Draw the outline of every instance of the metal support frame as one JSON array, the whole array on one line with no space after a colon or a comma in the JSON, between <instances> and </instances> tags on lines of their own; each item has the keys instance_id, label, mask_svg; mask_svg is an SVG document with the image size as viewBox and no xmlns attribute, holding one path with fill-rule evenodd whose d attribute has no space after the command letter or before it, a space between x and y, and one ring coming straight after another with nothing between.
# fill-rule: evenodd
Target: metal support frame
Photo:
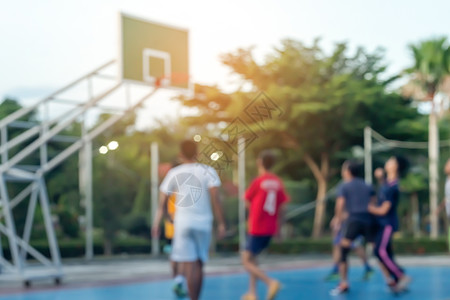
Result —
<instances>
[{"instance_id":1,"label":"metal support frame","mask_svg":"<svg viewBox=\"0 0 450 300\"><path fill-rule=\"evenodd\" d=\"M4 163L8 160L8 153L6 145L8 142L8 140L7 127L2 127L0 131L0 148L1 162Z\"/></svg>"},{"instance_id":2,"label":"metal support frame","mask_svg":"<svg viewBox=\"0 0 450 300\"><path fill-rule=\"evenodd\" d=\"M2 212L5 219L6 226L6 230L2 231L0 226L0 231L8 237L9 245L13 263L13 265L17 266L20 273L22 274L22 260L20 259L17 244L15 240L16 236L16 229L15 224L13 220L12 212L10 208L9 197L5 179L3 175L0 172L0 195L2 202Z\"/></svg>"},{"instance_id":3,"label":"metal support frame","mask_svg":"<svg viewBox=\"0 0 450 300\"><path fill-rule=\"evenodd\" d=\"M58 270L61 274L61 259L59 249L56 238L53 225L52 220L50 213L50 208L49 203L48 194L45 182L43 178L40 178L39 182L40 188L40 202L42 211L45 216L50 216L50 218L44 218L47 235L49 241L51 257L52 257L53 264Z\"/></svg>"},{"instance_id":4,"label":"metal support frame","mask_svg":"<svg viewBox=\"0 0 450 300\"><path fill-rule=\"evenodd\" d=\"M86 259L93 259L93 199L92 176L93 140L124 117L130 114L140 107L142 103L156 92L157 88L149 86L149 92L134 101L131 98L130 85L117 80L116 77L102 74L103 70L113 65L116 61L111 61L81 77L31 106L23 108L0 120L0 155L1 159L0 172L0 247L2 234L6 236L12 257L11 261L6 260L0 250L0 264L5 271L13 272L21 276L26 281L39 278L54 278L58 283L62 276L61 261L58 243L56 238L47 189L44 177L46 173L62 163L72 155L79 151L79 166L80 194L86 209ZM86 114L93 108L101 108L100 102L124 86L126 90L126 108L118 109L119 114L114 115L94 128L86 128L85 123ZM50 104L61 102L60 94L79 86L87 80L88 99L81 103L71 102L74 108L52 119L50 115ZM29 244L33 226L34 217L38 204L41 208L50 250L50 259L41 254ZM13 215L13 209L29 197L28 208L24 231L21 237L17 235L16 226ZM83 125L82 133L80 138L60 136L60 133L79 120ZM59 141L67 144L66 148L54 156L50 158L47 149L49 141ZM110 87L100 93L94 93L93 80L97 77L111 80ZM41 122L24 122L19 119L40 108L43 113ZM30 183L16 195L9 195L7 181L11 184L18 182ZM35 268L29 270L26 263L28 257L32 257L44 267L40 275L36 275ZM39 166L19 165L22 161L39 151ZM13 127L25 129L21 134L9 139L8 134L8 129ZM10 156L10 150L19 148L21 149Z\"/></svg>"},{"instance_id":5,"label":"metal support frame","mask_svg":"<svg viewBox=\"0 0 450 300\"><path fill-rule=\"evenodd\" d=\"M79 152L79 186L80 190L81 202L85 209L85 256L86 260L90 260L94 257L93 244L93 195L92 176L93 164L92 145L92 141L89 141L84 144ZM82 126L82 139L84 139L87 133L86 126L83 121Z\"/></svg>"},{"instance_id":6,"label":"metal support frame","mask_svg":"<svg viewBox=\"0 0 450 300\"><path fill-rule=\"evenodd\" d=\"M159 156L158 145L155 141L151 145L151 201L152 223L156 216L158 207L159 197L158 198L159 192L158 185L159 181L158 174ZM152 238L152 256L158 256L160 253L159 238Z\"/></svg>"},{"instance_id":7,"label":"metal support frame","mask_svg":"<svg viewBox=\"0 0 450 300\"><path fill-rule=\"evenodd\" d=\"M369 127L365 127L364 130L364 160L365 176L365 180L368 184L372 184L373 180L372 169L373 169L372 164L372 129Z\"/></svg>"}]
</instances>

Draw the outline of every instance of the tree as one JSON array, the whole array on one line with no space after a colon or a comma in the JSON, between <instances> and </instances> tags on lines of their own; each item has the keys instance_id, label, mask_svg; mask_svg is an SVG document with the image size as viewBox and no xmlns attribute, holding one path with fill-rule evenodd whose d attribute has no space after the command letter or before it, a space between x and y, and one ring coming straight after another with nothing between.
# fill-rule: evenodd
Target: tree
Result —
<instances>
[{"instance_id":1,"label":"tree","mask_svg":"<svg viewBox=\"0 0 450 300\"><path fill-rule=\"evenodd\" d=\"M131 211L136 193L138 184L137 175L134 170L135 164L130 162L140 151L139 144L128 142L129 138L133 133L135 121L135 115L132 115L127 118L121 120L100 135L96 140L100 145L105 145L114 140L118 141L120 145L118 149L104 155L100 155L94 158L93 180L94 196L94 223L100 226L103 230L104 251L106 256L113 254L113 247L117 232L122 228L123 218ZM99 124L111 117L109 114L101 114L98 121Z\"/></svg>"},{"instance_id":2,"label":"tree","mask_svg":"<svg viewBox=\"0 0 450 300\"><path fill-rule=\"evenodd\" d=\"M338 173L339 167L351 146L362 144L362 134L364 126L371 125L376 130L392 137L404 134L411 136L404 124L417 117L417 111L406 101L398 95L386 92L386 88L394 78L381 80L386 69L382 62L383 53L380 49L371 54L359 47L354 55L348 55L348 45L341 43L336 45L331 54L326 54L319 46L317 40L310 48L299 41L285 40L280 47L273 52L264 63L258 64L253 58L251 50L241 49L223 57L223 62L227 65L246 82L251 84L252 89L249 93L239 90L226 97L216 90L210 97L197 93L191 101L184 99L185 104L199 108L196 118L190 117L189 122L205 126L214 122L218 123L242 115L242 111L259 91L264 91L284 113L270 120L254 121L246 119L250 127L258 134L259 138L254 147L258 150L265 148L278 148L283 152L284 172L297 180L300 167L306 164L317 184L316 205L313 234L316 238L321 235L325 216L325 198L330 177ZM211 107L216 108L215 114L221 117L214 119L210 114L206 119L201 113L209 111ZM220 105L214 105L218 99L228 99Z\"/></svg>"},{"instance_id":3,"label":"tree","mask_svg":"<svg viewBox=\"0 0 450 300\"><path fill-rule=\"evenodd\" d=\"M22 108L20 104L17 99L6 97L0 105L0 120L4 118L18 110ZM21 121L31 121L35 119L35 115L36 113L37 112L33 111L28 114L24 116L19 119Z\"/></svg>"},{"instance_id":4,"label":"tree","mask_svg":"<svg viewBox=\"0 0 450 300\"><path fill-rule=\"evenodd\" d=\"M103 229L104 245L106 254L112 254L115 238L120 230L129 234L149 237L149 230L145 232L145 228L149 229L150 219L150 168L150 146L152 142L157 142L160 149L160 162L170 162L175 159L179 151L179 142L185 138L186 129L176 123L160 122L153 129L146 131L139 131L134 128L135 121L133 117L120 121L96 139L95 144L100 145L105 145L112 140L117 140L120 146L117 150L109 152L105 155L99 155L94 158L94 217L95 225ZM109 115L101 115L99 123L107 119Z\"/></svg>"},{"instance_id":5,"label":"tree","mask_svg":"<svg viewBox=\"0 0 450 300\"><path fill-rule=\"evenodd\" d=\"M429 116L429 178L430 200L431 224L431 238L437 238L438 234L438 217L436 213L438 200L439 172L438 168L439 164L439 137L437 104L437 95L444 90L444 83L450 73L450 47L447 42L446 38L434 38L417 43L409 46L413 55L414 63L412 67L406 71L412 74L411 83L419 87L419 91L411 90L408 86L403 90L418 100L430 102L431 106L431 110Z\"/></svg>"}]
</instances>

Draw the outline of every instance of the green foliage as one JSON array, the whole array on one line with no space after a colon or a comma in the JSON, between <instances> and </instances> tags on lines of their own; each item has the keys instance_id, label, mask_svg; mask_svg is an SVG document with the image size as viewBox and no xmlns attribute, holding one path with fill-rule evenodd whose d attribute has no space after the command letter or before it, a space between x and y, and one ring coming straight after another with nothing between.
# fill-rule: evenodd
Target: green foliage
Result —
<instances>
[{"instance_id":1,"label":"green foliage","mask_svg":"<svg viewBox=\"0 0 450 300\"><path fill-rule=\"evenodd\" d=\"M378 49L371 53L360 47L354 53L350 53L349 46L344 43L337 43L330 55L321 48L317 40L310 46L294 40L284 40L278 48L274 49L263 63L258 63L253 59L252 49L239 49L222 57L223 62L248 85L253 88L248 92L241 90L226 95L215 87L198 86L192 99L180 98L181 103L188 107L197 109L197 113L184 120L189 124L211 128L211 135L219 131L222 126L239 115L259 137L248 149L247 153L255 154L263 149L276 148L283 159L275 169L285 178L299 181L305 179L312 183L312 187L318 189L316 199L321 199L329 181L337 182L336 177L343 160L352 156L349 150L353 146L363 144L363 127L370 126L383 135L394 139L398 138L404 140L426 137L426 129L419 121L421 117L410 101L389 90L390 85L397 77L387 78L383 50ZM245 117L243 110L260 91L264 91L281 109L285 113L270 120L255 121Z\"/></svg>"},{"instance_id":2,"label":"green foliage","mask_svg":"<svg viewBox=\"0 0 450 300\"><path fill-rule=\"evenodd\" d=\"M6 97L0 105L0 120L15 112L22 108L17 99ZM23 121L31 121L35 120L36 111L31 111L31 112L18 119L18 120Z\"/></svg>"},{"instance_id":3,"label":"green foliage","mask_svg":"<svg viewBox=\"0 0 450 300\"><path fill-rule=\"evenodd\" d=\"M313 190L312 192L311 188L311 184L308 180L298 181L285 180L284 184L286 191L290 196L290 204L304 204L312 200L314 196Z\"/></svg>"},{"instance_id":4,"label":"green foliage","mask_svg":"<svg viewBox=\"0 0 450 300\"><path fill-rule=\"evenodd\" d=\"M149 182L146 178L141 178L141 180L139 184L137 194L134 200L132 212L135 214L141 213L147 211L149 211L150 205L150 187ZM146 218L149 219L149 216Z\"/></svg>"},{"instance_id":5,"label":"green foliage","mask_svg":"<svg viewBox=\"0 0 450 300\"><path fill-rule=\"evenodd\" d=\"M223 55L223 62L231 68L233 72L252 84L253 88L251 92L238 91L228 95L221 92L215 87L197 86L196 93L193 99L180 98L182 104L188 107L197 109L197 113L183 121L191 125L204 126L208 124L220 124L241 115L243 108L247 105L258 90L265 91L281 108L285 113L273 122L265 120L263 125L264 129L257 132L260 140L265 139L266 143L259 143L259 148L271 148L275 145L286 150L283 155L290 151L295 151L296 161L291 161L290 165L300 164L303 159L301 154L310 154L317 160L323 152L330 152L331 159L336 158L336 154L347 149L353 145L362 144L362 132L364 127L369 125L382 134L393 138L401 136L407 138L424 133L422 127L411 133L410 125L419 117L417 111L410 103L394 93L387 92L386 88L393 79L384 80L386 67L383 63L383 51L379 50L369 53L360 47L355 54L350 56L347 44L337 44L332 54L328 55L321 49L317 41L310 47L294 40L284 40L280 48L276 49L263 64L257 64L253 58L251 50L240 49L234 53ZM258 130L257 125L250 128Z\"/></svg>"},{"instance_id":6,"label":"green foliage","mask_svg":"<svg viewBox=\"0 0 450 300\"><path fill-rule=\"evenodd\" d=\"M110 242L114 240L116 233L121 227L123 217L131 211L132 205L132 201L135 197L135 192L137 189L137 184L133 179L119 171L115 164L115 153L111 153L108 157L99 157L95 160L97 168L94 167L94 194L95 224L101 226L104 231L104 239ZM98 165L101 164L103 168Z\"/></svg>"},{"instance_id":7,"label":"green foliage","mask_svg":"<svg viewBox=\"0 0 450 300\"><path fill-rule=\"evenodd\" d=\"M59 224L62 228L62 232L66 237L71 238L75 238L79 237L80 230L78 221L77 216L79 216L75 213L68 210L62 210L57 213L59 222Z\"/></svg>"},{"instance_id":8,"label":"green foliage","mask_svg":"<svg viewBox=\"0 0 450 300\"><path fill-rule=\"evenodd\" d=\"M150 146L152 142L158 142L160 157L160 162L172 162L178 154L179 143L186 137L187 129L176 123L166 123L160 122L159 126L147 132L136 131L134 127L135 120L131 118L119 122L96 140L96 145L106 145L112 140L118 141L119 148L104 155L99 155L94 158L94 217L95 225L103 229L103 236L108 245L113 245L119 230L125 227L130 234L148 237L149 231L148 222L151 214L150 209ZM102 115L99 122L108 118L110 116Z\"/></svg>"},{"instance_id":9,"label":"green foliage","mask_svg":"<svg viewBox=\"0 0 450 300\"><path fill-rule=\"evenodd\" d=\"M239 51L235 54L230 54L224 58L224 62L245 79L250 80L256 89L264 90L286 112L276 123L270 124L269 133L274 140L279 140L280 132L286 133L297 145L296 152L307 153L318 159L322 152L330 152L331 156L341 150L362 142L362 132L364 127L368 125L388 136L397 135L408 136L408 132L396 124L400 121L414 120L418 115L416 110L406 101L397 95L386 92L386 86L391 82L381 80L386 69L383 63L383 53L380 49L371 54L360 47L354 55L348 55L348 45L338 43L331 55L326 55L316 42L311 48L295 41L285 40L280 48L256 71L254 62L250 61L251 53ZM259 71L260 77L254 74ZM301 159L301 155L296 156Z\"/></svg>"},{"instance_id":10,"label":"green foliage","mask_svg":"<svg viewBox=\"0 0 450 300\"><path fill-rule=\"evenodd\" d=\"M232 231L234 231L236 235L238 231L239 219L239 214L238 216L239 209L238 207L239 203L239 199L236 197L230 197L225 199L222 203L224 211L224 215L226 216L226 220L228 225Z\"/></svg>"},{"instance_id":11,"label":"green foliage","mask_svg":"<svg viewBox=\"0 0 450 300\"><path fill-rule=\"evenodd\" d=\"M194 116L184 118L183 123L188 126L194 126L197 130L201 130L197 133L203 134L205 125L210 124L216 124L220 122L230 122L231 120L230 115L224 113L230 106L232 99L230 95L222 92L215 86L208 86L196 84L194 88L195 97L191 99L181 95L178 99L184 106L193 109Z\"/></svg>"},{"instance_id":12,"label":"green foliage","mask_svg":"<svg viewBox=\"0 0 450 300\"><path fill-rule=\"evenodd\" d=\"M408 46L413 54L414 60L414 66L407 70L410 73L414 73L415 75L414 81L418 83L427 94L430 101L438 90L441 83L446 75L450 74L450 46L445 37L436 38L423 41L417 44L412 44Z\"/></svg>"},{"instance_id":13,"label":"green foliage","mask_svg":"<svg viewBox=\"0 0 450 300\"><path fill-rule=\"evenodd\" d=\"M121 254L125 253L130 254L147 254L151 253L151 244L150 239L129 237L125 239L118 239L113 246L113 254ZM83 257L85 254L85 240L80 238L76 239L60 239L58 240L61 256L63 258ZM31 241L31 246L48 257L50 257L50 251L47 240L42 239L38 240ZM100 255L104 254L104 246L101 240L94 240L94 255ZM11 258L11 254L7 245L3 244L4 256L7 260Z\"/></svg>"},{"instance_id":14,"label":"green foliage","mask_svg":"<svg viewBox=\"0 0 450 300\"><path fill-rule=\"evenodd\" d=\"M143 212L139 213L133 213L129 215L124 217L123 220L122 228L128 232L130 234L135 236L139 236L143 237L150 238L150 236L149 215Z\"/></svg>"},{"instance_id":15,"label":"green foliage","mask_svg":"<svg viewBox=\"0 0 450 300\"><path fill-rule=\"evenodd\" d=\"M305 254L331 254L332 244L331 239L321 239L317 240L301 239L292 239L285 241L273 241L267 251L271 254L290 254L294 255ZM414 239L410 238L396 238L393 243L396 254L420 255L443 254L448 252L448 247L447 240L443 238L435 240L431 240L427 238ZM143 238L128 238L122 239L118 239L113 246L113 254L120 254L125 253L130 254L151 254L151 240ZM84 257L85 245L84 239L59 239L59 245L62 258L80 257ZM218 254L237 253L239 250L238 240L226 240L217 242L216 250ZM36 240L31 243L33 247L48 257L50 253L47 240ZM103 245L101 240L94 240L94 254L99 255L104 253ZM10 260L10 253L7 245L3 244L4 257Z\"/></svg>"},{"instance_id":16,"label":"green foliage","mask_svg":"<svg viewBox=\"0 0 450 300\"><path fill-rule=\"evenodd\" d=\"M414 173L410 172L406 177L402 179L400 185L401 185L401 189L403 192L410 193L415 193L426 190L428 188L428 184L427 183L426 178L424 178L423 173Z\"/></svg>"},{"instance_id":17,"label":"green foliage","mask_svg":"<svg viewBox=\"0 0 450 300\"><path fill-rule=\"evenodd\" d=\"M194 98L179 97L178 101L192 113L174 123L162 121L152 130L138 132L134 127L137 116L133 115L118 123L94 141L95 148L116 139L120 145L118 150L94 157L94 221L111 245L122 243L117 233L123 228L127 234L148 238L150 209L150 143L159 143L161 163L169 163L177 157L179 141L197 134L220 143L219 134L236 117L242 117L250 128L257 133L258 139L246 149L248 180L256 174L255 157L260 150L275 147L280 160L273 170L284 178L287 189L292 198L290 209L316 199L315 191L320 183L305 160L308 155L321 171L327 186L339 182L339 168L342 161L352 156L350 149L363 143L363 127L370 126L387 138L414 141L427 141L427 118L419 113L410 99L405 99L392 90L391 84L397 77L387 77L384 53L381 49L370 52L360 47L353 52L346 43L337 43L330 53L322 49L318 40L311 45L292 40L284 40L279 47L273 49L262 63L255 62L252 49L241 49L223 56L221 60L242 78L242 86L236 92L226 93L215 86L196 85ZM45 176L53 212L59 216L58 234L61 239L80 237L78 218L85 213L80 203L78 176L78 157L74 155ZM449 70L450 50L446 39L434 39L410 46L416 60L410 71L414 73L413 78L428 92L435 91ZM426 151L409 152L389 149L389 153L381 153L374 156L374 166L380 166L391 153L407 154L415 167L401 183L404 198L416 192L423 207L428 196L427 184ZM264 91L285 113L275 119L257 123L245 116L244 109L260 91ZM309 236L315 215L311 211L288 222L296 235ZM274 244L273 251L300 251L302 247L309 251L328 251L330 243L319 240L316 244ZM228 225L237 232L238 214L238 199L232 194L224 202ZM22 107L16 99L5 99L0 105L0 120ZM22 233L27 205L26 201L15 208L14 215L17 224L18 234ZM35 216L32 239L39 240L46 235L39 209ZM450 117L440 119L440 136L444 139L450 138ZM61 246L71 253L84 253L84 245L65 243ZM51 142L48 149L50 157L58 154L67 145ZM80 136L82 126L76 123L61 134ZM20 192L25 186L19 183L7 186L12 195ZM403 201L399 206L400 215L407 215L409 201ZM24 121L37 122L35 111L20 119ZM8 136L13 137L21 133L24 129L8 128ZM228 178L233 176L233 162L221 177ZM135 251L133 246L116 246L115 251ZM39 157L33 154L23 163L37 164ZM150 244L146 241L135 247L148 250ZM450 157L450 149L442 148L442 157ZM104 249L98 240L95 252L101 253ZM9 151L10 156L22 149L21 145ZM225 153L235 161L232 151L226 147ZM409 249L418 249L418 245L405 242ZM110 115L100 115L98 123L108 119ZM329 205L327 209L328 219L333 210ZM421 209L422 216L427 212Z\"/></svg>"}]
</instances>

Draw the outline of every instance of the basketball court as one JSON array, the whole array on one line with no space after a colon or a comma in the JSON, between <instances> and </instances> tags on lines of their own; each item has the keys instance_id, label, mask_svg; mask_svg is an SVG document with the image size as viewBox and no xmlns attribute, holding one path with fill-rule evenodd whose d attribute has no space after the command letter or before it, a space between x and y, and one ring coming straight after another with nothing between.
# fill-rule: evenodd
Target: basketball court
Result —
<instances>
[{"instance_id":1,"label":"basketball court","mask_svg":"<svg viewBox=\"0 0 450 300\"><path fill-rule=\"evenodd\" d=\"M408 267L408 273L414 278L409 292L399 295L394 295L388 292L380 273L376 272L370 281L361 281L361 275L364 270L360 267L353 267L350 272L351 290L349 294L333 297L328 295L329 290L335 286L337 282L324 282L323 278L330 269L324 267L274 271L268 272L283 283L283 287L277 299L290 300L302 299L306 300L329 299L353 300L360 299L374 300L389 299L421 300L425 299L434 300L449 299L450 291L450 268L444 266L422 267ZM106 284L93 287L72 288L68 287L51 290L21 293L4 295L0 299L17 300L74 300L79 299L94 300L142 299L169 300L176 299L171 290L172 280L151 280L153 281L110 285ZM223 275L211 275L206 277L202 295L202 299L210 299L225 300L238 299L246 291L248 278L246 274L240 272ZM258 284L258 295L260 299L264 299L265 293L265 286Z\"/></svg>"},{"instance_id":2,"label":"basketball court","mask_svg":"<svg viewBox=\"0 0 450 300\"><path fill-rule=\"evenodd\" d=\"M63 266L51 217L44 175L78 151L80 155L80 196L86 204L86 257L88 261L93 258L93 250L92 141L124 116L135 111L157 91L170 90L192 94L193 87L190 77L189 54L189 33L187 29L159 23L119 12L119 33L118 57L105 66L116 64L118 72L113 77L115 85L105 92L96 95L91 85L93 76L97 76L104 67L97 69L38 103L32 108L41 109L43 105L47 110L56 96L84 80L88 80L89 99L70 117L64 116L48 121L50 125L60 123L51 129L37 125L14 140L6 140L4 152L33 136L39 138L13 158L4 156L1 167L0 189L6 225L0 224L0 232L7 240L11 258L6 259L0 254L0 262L3 267L0 278L15 275L16 288L11 288L6 281L0 281L0 300L104 300L137 299L170 300L175 298L173 294L168 262L146 257L140 267L127 265L127 261L119 265L113 262L106 268L99 268L88 276L82 277L83 271L76 282L66 277L67 266ZM384 299L433 300L450 299L450 259L443 257L436 258L434 264L428 264L417 257L404 264L413 281L408 292L398 295L389 292L379 271L368 281L361 280L363 269L356 264L350 270L350 280L351 288L348 294L332 297L328 293L338 283L323 281L332 263L326 259L304 259L302 264L293 263L286 256L279 265L276 261L264 266L271 276L279 280L283 286L277 298L283 300L355 299L378 300ZM126 110L95 128L83 128L83 135L53 160L48 157L46 148L49 141L79 118L84 118L88 111L109 95L121 90L126 95L122 100L127 103ZM207 300L239 300L248 287L248 276L241 267L236 252L231 266L216 260L215 265L221 272L207 271L201 298ZM29 244L38 196L41 202L51 253L50 260L40 253ZM14 206L30 197L29 214L23 236L15 231L15 224L13 213ZM152 145L152 204L152 212L156 212L158 197L158 168L159 161L157 145ZM239 195L245 187L245 153L245 139L235 151L239 153L238 159ZM20 172L20 161L41 150L41 162L36 171ZM9 195L6 184L8 180L30 182L29 192L15 195ZM28 289L20 287L20 283L28 284L35 279L42 280L53 279L61 287L37 284ZM3 129L30 111L23 110L4 121ZM245 202L241 201L238 206L240 223L245 224ZM160 248L158 239L152 239L152 254L159 254ZM259 282L258 289L258 299L265 299L265 287ZM244 226L240 226L239 235L241 250L245 239ZM36 261L43 263L37 276L31 276L29 271L36 271ZM32 184L39 183L39 194L33 190ZM145 90L136 102L131 99ZM36 259L28 264L29 255ZM79 268L89 270L87 266L81 264ZM196 199L188 199L190 206ZM166 273L159 273L164 266Z\"/></svg>"}]
</instances>

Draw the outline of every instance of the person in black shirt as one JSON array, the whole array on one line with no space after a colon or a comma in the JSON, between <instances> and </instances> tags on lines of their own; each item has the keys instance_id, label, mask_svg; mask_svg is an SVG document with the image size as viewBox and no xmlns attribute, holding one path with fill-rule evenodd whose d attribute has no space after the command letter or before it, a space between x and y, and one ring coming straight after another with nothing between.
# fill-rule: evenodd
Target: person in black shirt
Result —
<instances>
[{"instance_id":1,"label":"person in black shirt","mask_svg":"<svg viewBox=\"0 0 450 300\"><path fill-rule=\"evenodd\" d=\"M368 208L370 201L376 202L375 192L372 186L365 183L363 179L357 177L359 166L356 162L351 161L347 161L343 164L341 172L344 182L340 187L338 193L338 197L336 201L335 215L331 222L332 228L343 228L343 237L341 241L341 260L339 266L339 271L341 280L338 286L329 293L334 296L345 293L349 290L349 286L347 278L348 267L347 258L350 251L352 242L359 236L363 236L367 242L373 241L374 217L369 213ZM348 216L344 223L344 212L347 212Z\"/></svg>"},{"instance_id":2,"label":"person in black shirt","mask_svg":"<svg viewBox=\"0 0 450 300\"><path fill-rule=\"evenodd\" d=\"M385 163L385 169L387 177L385 182L381 188L378 199L378 204L369 204L369 212L377 217L377 231L374 251L381 264L381 267L389 272L391 278L387 278L387 285L395 292L400 292L406 289L412 278L406 275L401 267L395 262L392 247L392 236L394 232L398 231L399 226L399 222L397 214L397 208L400 195L398 181L400 175L407 169L407 161L399 157L392 157Z\"/></svg>"}]
</instances>

